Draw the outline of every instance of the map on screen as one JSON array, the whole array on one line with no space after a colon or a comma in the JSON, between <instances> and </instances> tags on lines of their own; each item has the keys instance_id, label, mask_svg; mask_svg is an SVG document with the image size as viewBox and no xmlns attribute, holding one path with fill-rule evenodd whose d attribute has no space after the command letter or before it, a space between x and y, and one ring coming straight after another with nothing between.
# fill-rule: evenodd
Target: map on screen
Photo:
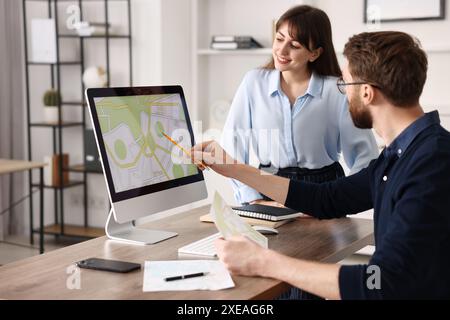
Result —
<instances>
[{"instance_id":1,"label":"map on screen","mask_svg":"<svg viewBox=\"0 0 450 320\"><path fill-rule=\"evenodd\" d=\"M104 142L115 190L119 192L198 174L198 168L189 162L181 149L164 137L163 132L169 136L181 146L188 150L192 147L191 140L180 95L176 94L160 94L156 95L120 96L98 98L94 99L101 131Z\"/></svg>"}]
</instances>

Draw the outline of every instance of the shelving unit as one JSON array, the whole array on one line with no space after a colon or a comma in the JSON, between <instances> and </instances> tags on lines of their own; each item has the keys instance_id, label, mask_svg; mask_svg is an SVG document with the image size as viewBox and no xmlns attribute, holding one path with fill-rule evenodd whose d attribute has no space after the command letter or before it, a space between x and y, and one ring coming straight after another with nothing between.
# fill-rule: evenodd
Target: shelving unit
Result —
<instances>
[{"instance_id":1,"label":"shelving unit","mask_svg":"<svg viewBox=\"0 0 450 320\"><path fill-rule=\"evenodd\" d=\"M83 133L87 127L86 114L86 108L87 104L84 97L85 88L82 80L82 76L86 66L87 50L89 46L88 42L99 39L104 41L105 52L104 67L107 78L107 87L111 85L110 57L112 52L111 45L112 40L126 41L128 50L128 83L123 83L119 85L132 85L132 47L131 12L131 0L23 0L23 24L25 48L25 69L28 142L28 157L31 162L33 155L33 139L32 128L52 128L52 148L53 154L64 154L63 129L70 128L81 129ZM87 184L88 174L98 174L103 172L92 170L87 170L83 164L74 165L64 168L62 157L60 159L58 176L62 182L65 171L81 175L82 179L72 180L61 186L44 186L44 188L53 190L54 200L54 224L44 226L44 233L59 236L73 236L79 238L92 238L104 234L103 229L89 227L88 214L88 195ZM33 95L30 79L30 70L37 65L37 68L48 67L50 75L50 86L62 93L62 85L64 81L62 68L79 68L78 72L81 85L81 89L78 94L79 98L62 100L58 106L59 121L55 124L32 120L31 107L33 103L37 104L36 99ZM27 6L31 3L39 3L43 6L40 12L46 12L46 16L32 16L32 18L54 18L56 34L56 62L52 63L33 62L29 60L28 43L28 23ZM71 34L62 27L61 10L70 5L77 5L80 11L80 20L84 21L83 16L90 11L84 9L87 4L91 10L94 5L96 14L103 10L104 22L92 21L91 25L98 26L106 26L105 34L80 37L77 33ZM84 222L83 226L73 226L65 224L64 213L64 189L83 186L83 198ZM127 34L110 34L110 4L120 2L126 7L127 27ZM67 59L62 58L63 41L77 41L77 58ZM81 107L81 119L72 119L68 121L62 121L62 109ZM30 194L32 188L36 185L30 172L29 179ZM31 196L30 205L30 212L33 212L33 199ZM82 155L84 155L84 142ZM96 42L96 48L100 46ZM77 137L83 137L82 133ZM34 230L35 234L40 230Z\"/></svg>"}]
</instances>

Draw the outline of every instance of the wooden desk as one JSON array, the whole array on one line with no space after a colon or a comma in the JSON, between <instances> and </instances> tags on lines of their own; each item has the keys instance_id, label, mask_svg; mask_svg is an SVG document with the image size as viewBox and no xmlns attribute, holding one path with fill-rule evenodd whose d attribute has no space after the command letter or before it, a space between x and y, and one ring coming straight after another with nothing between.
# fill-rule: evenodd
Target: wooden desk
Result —
<instances>
[{"instance_id":1,"label":"wooden desk","mask_svg":"<svg viewBox=\"0 0 450 320\"><path fill-rule=\"evenodd\" d=\"M199 217L209 212L209 205L152 223L151 228L179 232L178 236L154 245L144 246L129 245L108 240L104 237L98 238L0 267L0 299L181 299L270 299L277 296L288 288L287 284L271 279L234 276L235 288L226 290L212 291L162 292L154 293L142 292L144 269L127 274L120 274L93 270L81 269L81 289L67 289L66 284L70 275L66 271L74 262L91 257L124 260L143 264L145 260L167 260L186 259L176 253L178 248L191 242L217 232L213 224L199 222ZM269 236L269 247L294 257L326 262L337 262L373 242L373 221L358 219L318 220L310 218L301 218L293 222L279 227L280 234Z\"/></svg>"},{"instance_id":2,"label":"wooden desk","mask_svg":"<svg viewBox=\"0 0 450 320\"><path fill-rule=\"evenodd\" d=\"M46 163L26 161L20 160L0 159L0 175L5 174L10 174L19 172L24 171L30 171L30 180L31 178L31 170L39 168L40 183L39 187L40 191L40 227L39 232L40 236L39 247L40 253L43 253L44 249L43 242L43 227L44 217L43 180L43 169L46 165ZM30 220L30 243L33 244L34 242L33 213L32 204L32 194L30 194L30 214L29 212Z\"/></svg>"}]
</instances>

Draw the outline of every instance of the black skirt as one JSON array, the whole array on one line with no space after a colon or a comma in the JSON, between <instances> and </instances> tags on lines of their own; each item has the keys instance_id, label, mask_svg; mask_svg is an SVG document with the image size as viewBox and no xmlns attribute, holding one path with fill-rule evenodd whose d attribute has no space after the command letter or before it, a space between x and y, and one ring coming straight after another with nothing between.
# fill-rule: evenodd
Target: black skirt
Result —
<instances>
[{"instance_id":1,"label":"black skirt","mask_svg":"<svg viewBox=\"0 0 450 320\"><path fill-rule=\"evenodd\" d=\"M294 180L298 180L307 182L320 183L326 182L333 181L345 176L344 170L343 169L339 162L334 162L333 164L317 169L311 169L295 167L290 167L278 169L270 165L260 165L259 169L279 176ZM263 195L264 200L270 201L271 199Z\"/></svg>"}]
</instances>

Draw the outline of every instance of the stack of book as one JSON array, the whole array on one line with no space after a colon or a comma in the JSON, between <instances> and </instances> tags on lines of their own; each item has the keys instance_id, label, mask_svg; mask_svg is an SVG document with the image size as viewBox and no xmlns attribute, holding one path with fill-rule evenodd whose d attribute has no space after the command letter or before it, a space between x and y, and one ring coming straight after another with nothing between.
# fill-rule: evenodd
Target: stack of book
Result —
<instances>
[{"instance_id":1,"label":"stack of book","mask_svg":"<svg viewBox=\"0 0 450 320\"><path fill-rule=\"evenodd\" d=\"M260 48L264 47L251 36L235 36L222 35L218 36L212 36L211 49L225 50L246 49Z\"/></svg>"},{"instance_id":2,"label":"stack of book","mask_svg":"<svg viewBox=\"0 0 450 320\"><path fill-rule=\"evenodd\" d=\"M283 207L266 206L266 205L255 204L253 205L249 205L238 207L232 207L233 211L242 217L247 222L252 225L261 225L276 228L284 224L293 220L293 219L302 215L303 214L298 211ZM203 216L199 219L204 222L213 222L209 214Z\"/></svg>"}]
</instances>

